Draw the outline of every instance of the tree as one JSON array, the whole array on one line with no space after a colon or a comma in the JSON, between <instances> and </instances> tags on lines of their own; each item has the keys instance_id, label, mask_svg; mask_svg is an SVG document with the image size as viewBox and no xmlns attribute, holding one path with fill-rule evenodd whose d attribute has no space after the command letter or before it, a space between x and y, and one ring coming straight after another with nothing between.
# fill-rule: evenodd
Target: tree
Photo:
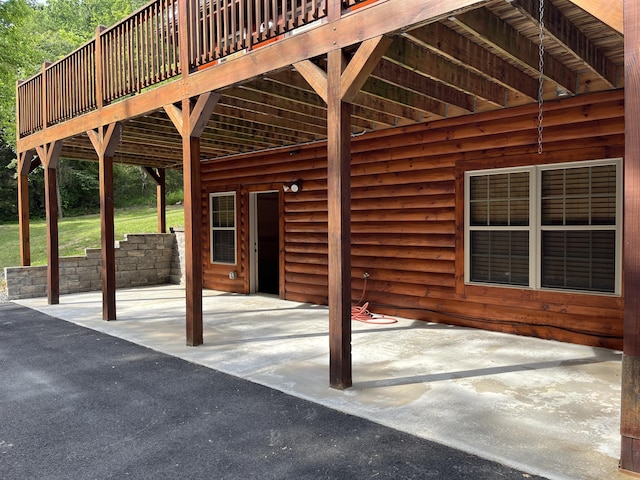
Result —
<instances>
[{"instance_id":1,"label":"tree","mask_svg":"<svg viewBox=\"0 0 640 480\"><path fill-rule=\"evenodd\" d=\"M33 71L34 62L37 56L31 47L30 42L25 41L25 27L29 22L36 7L25 0L10 0L0 1L0 135L8 145L15 145L15 91L17 78L23 78Z\"/></svg>"},{"instance_id":2,"label":"tree","mask_svg":"<svg viewBox=\"0 0 640 480\"><path fill-rule=\"evenodd\" d=\"M26 79L39 71L44 61L55 61L69 53L95 36L96 27L100 25L111 26L126 17L145 4L147 0L48 0L44 5L34 0L0 0L0 187L0 209L8 207L16 203L15 184L15 88L17 79ZM59 165L59 182L63 208L80 213L97 209L99 202L96 164L92 162L67 161L63 159ZM121 197L134 197L153 196L155 189L145 188L146 176L136 167L134 172L123 167L122 178L129 177L126 182L132 190L122 190ZM30 189L30 195L34 203L31 209L37 212L39 191ZM41 182L34 172L29 181L36 190ZM12 182L13 188L3 188ZM14 165L13 170L4 167ZM120 167L116 166L116 177Z\"/></svg>"}]
</instances>

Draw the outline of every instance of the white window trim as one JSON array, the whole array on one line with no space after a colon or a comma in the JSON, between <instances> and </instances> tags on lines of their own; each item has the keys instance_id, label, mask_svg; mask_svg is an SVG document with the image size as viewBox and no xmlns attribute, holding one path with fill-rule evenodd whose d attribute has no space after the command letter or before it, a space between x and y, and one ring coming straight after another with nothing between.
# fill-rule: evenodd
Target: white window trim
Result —
<instances>
[{"instance_id":1,"label":"white window trim","mask_svg":"<svg viewBox=\"0 0 640 480\"><path fill-rule=\"evenodd\" d=\"M623 195L622 158L608 159L517 167L477 170L465 172L464 179L464 278L465 284L472 285L493 286L505 288L530 289L568 293L575 293L595 295L621 295L622 279L622 252L623 242L622 237L623 221L622 217ZM615 231L616 239L614 293L604 292L549 288L541 286L541 238L543 229L547 231L554 230L585 230L585 226L542 226L542 218L541 213L542 197L539 190L543 170L552 170L616 164L616 226L600 225L589 226L588 230ZM475 176L523 172L530 172L529 213L529 226L512 226L500 227L470 226L470 177ZM525 286L471 281L471 263L470 234L472 230L477 231L486 230L529 231L529 285Z\"/></svg>"},{"instance_id":2,"label":"white window trim","mask_svg":"<svg viewBox=\"0 0 640 480\"><path fill-rule=\"evenodd\" d=\"M210 193L209 198L209 203L210 221L209 225L210 235L210 264L227 265L236 265L237 261L237 233L236 229L237 221L237 200L235 191L230 191L226 192L222 192ZM214 227L213 222L213 198L218 197L222 197L224 196L233 196L234 202L234 210L233 214L234 222L234 227ZM219 231L234 231L234 258L233 262L228 262L214 261L214 253L213 232L214 230Z\"/></svg>"}]
</instances>

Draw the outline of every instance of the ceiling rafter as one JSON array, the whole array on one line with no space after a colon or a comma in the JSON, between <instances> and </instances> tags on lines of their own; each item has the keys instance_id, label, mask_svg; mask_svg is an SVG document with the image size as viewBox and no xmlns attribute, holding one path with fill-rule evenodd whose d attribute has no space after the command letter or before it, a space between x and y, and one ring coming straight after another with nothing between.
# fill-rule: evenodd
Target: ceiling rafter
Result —
<instances>
[{"instance_id":1,"label":"ceiling rafter","mask_svg":"<svg viewBox=\"0 0 640 480\"><path fill-rule=\"evenodd\" d=\"M617 87L618 79L617 68L604 54L600 49L596 46L577 28L563 15L561 11L550 2L545 2L544 7L544 24L546 32L556 41L561 44L577 59L583 60L589 68L607 82L610 87ZM538 0L513 0L512 5L516 8L530 21L539 27Z\"/></svg>"},{"instance_id":2,"label":"ceiling rafter","mask_svg":"<svg viewBox=\"0 0 640 480\"><path fill-rule=\"evenodd\" d=\"M472 95L433 79L420 74L400 64L394 63L390 60L382 59L372 73L370 78L375 78L387 83L422 95L432 100L431 107L426 109L440 116L446 116L446 105L452 105L466 112L472 112L475 106L475 101ZM381 88L380 94L384 94L386 88Z\"/></svg>"},{"instance_id":3,"label":"ceiling rafter","mask_svg":"<svg viewBox=\"0 0 640 480\"><path fill-rule=\"evenodd\" d=\"M384 56L393 62L404 65L415 71L485 100L497 106L504 106L507 93L504 87L489 81L480 75L426 49L422 48L414 42L402 37L397 37Z\"/></svg>"},{"instance_id":4,"label":"ceiling rafter","mask_svg":"<svg viewBox=\"0 0 640 480\"><path fill-rule=\"evenodd\" d=\"M361 89L354 99L353 104L371 110L396 117L396 123L403 123L401 119L405 119L411 121L418 121L420 114L417 110L407 105L401 105L370 94L366 91ZM307 81L303 79L301 75L294 71L286 70L268 76L269 80L277 82L307 91L314 91Z\"/></svg>"},{"instance_id":5,"label":"ceiling rafter","mask_svg":"<svg viewBox=\"0 0 640 480\"><path fill-rule=\"evenodd\" d=\"M474 35L520 65L525 69L533 73L539 72L539 46L520 33L500 18L494 15L484 7L470 12L450 17L447 19ZM544 69L545 77L571 92L577 93L577 74L565 66L559 60L545 52L544 59Z\"/></svg>"},{"instance_id":6,"label":"ceiling rafter","mask_svg":"<svg viewBox=\"0 0 640 480\"><path fill-rule=\"evenodd\" d=\"M406 35L414 41L439 54L472 68L477 72L489 77L494 81L508 88L521 93L531 99L536 99L538 92L538 81L531 76L467 38L459 34L438 22L434 23L409 31Z\"/></svg>"}]
</instances>

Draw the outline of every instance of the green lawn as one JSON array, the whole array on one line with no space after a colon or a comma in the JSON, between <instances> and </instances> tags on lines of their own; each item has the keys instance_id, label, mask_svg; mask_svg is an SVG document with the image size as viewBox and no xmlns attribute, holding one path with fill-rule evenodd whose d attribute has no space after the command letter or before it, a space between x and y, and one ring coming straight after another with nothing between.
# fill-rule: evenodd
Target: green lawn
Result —
<instances>
[{"instance_id":1,"label":"green lawn","mask_svg":"<svg viewBox=\"0 0 640 480\"><path fill-rule=\"evenodd\" d=\"M84 249L100 247L100 215L88 215L84 216L67 218L59 220L59 256L71 256L84 254ZM115 230L116 240L122 240L125 234L134 233L150 233L157 232L157 209L150 207L134 207L136 208L116 209L115 214ZM19 233L18 224L0 225L0 273L7 267L20 265L19 250ZM46 222L42 220L31 220L30 225L30 232L32 265L46 265ZM168 227L180 227L184 225L183 206L168 206L166 213Z\"/></svg>"}]
</instances>

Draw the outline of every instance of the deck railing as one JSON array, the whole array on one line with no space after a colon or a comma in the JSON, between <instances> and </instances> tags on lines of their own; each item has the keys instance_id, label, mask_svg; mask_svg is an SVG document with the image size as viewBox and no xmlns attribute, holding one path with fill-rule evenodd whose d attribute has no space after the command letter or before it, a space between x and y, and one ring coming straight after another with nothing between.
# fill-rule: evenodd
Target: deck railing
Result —
<instances>
[{"instance_id":1,"label":"deck railing","mask_svg":"<svg viewBox=\"0 0 640 480\"><path fill-rule=\"evenodd\" d=\"M25 137L43 129L134 94L184 73L185 67L189 73L215 64L232 55L247 52L277 40L326 16L326 0L154 0L111 28L96 33L96 38L54 64L43 68L43 72L18 85L17 90L19 137ZM371 3L376 0L342 0L343 9L351 9ZM188 66L183 63L180 51L188 52ZM186 39L187 49L181 44L181 38Z\"/></svg>"},{"instance_id":2,"label":"deck railing","mask_svg":"<svg viewBox=\"0 0 640 480\"><path fill-rule=\"evenodd\" d=\"M178 20L178 0L156 0L141 9L123 21L100 34L101 58L103 69L102 81L104 101L109 102L125 97L180 74L181 68L179 53Z\"/></svg>"},{"instance_id":3,"label":"deck railing","mask_svg":"<svg viewBox=\"0 0 640 480\"><path fill-rule=\"evenodd\" d=\"M254 49L278 39L282 35L326 16L325 0L202 0L197 10L193 9L191 22L194 28L191 32L191 67L202 67L234 53Z\"/></svg>"},{"instance_id":4,"label":"deck railing","mask_svg":"<svg viewBox=\"0 0 640 480\"><path fill-rule=\"evenodd\" d=\"M17 91L17 105L18 127L20 137L29 135L41 129L43 124L42 111L42 94L43 90L42 81L42 74L41 72L28 80L19 84Z\"/></svg>"},{"instance_id":5,"label":"deck railing","mask_svg":"<svg viewBox=\"0 0 640 480\"><path fill-rule=\"evenodd\" d=\"M51 65L45 70L46 118L48 123L57 123L94 109L96 105L96 77L95 40L92 40L66 57Z\"/></svg>"}]
</instances>

